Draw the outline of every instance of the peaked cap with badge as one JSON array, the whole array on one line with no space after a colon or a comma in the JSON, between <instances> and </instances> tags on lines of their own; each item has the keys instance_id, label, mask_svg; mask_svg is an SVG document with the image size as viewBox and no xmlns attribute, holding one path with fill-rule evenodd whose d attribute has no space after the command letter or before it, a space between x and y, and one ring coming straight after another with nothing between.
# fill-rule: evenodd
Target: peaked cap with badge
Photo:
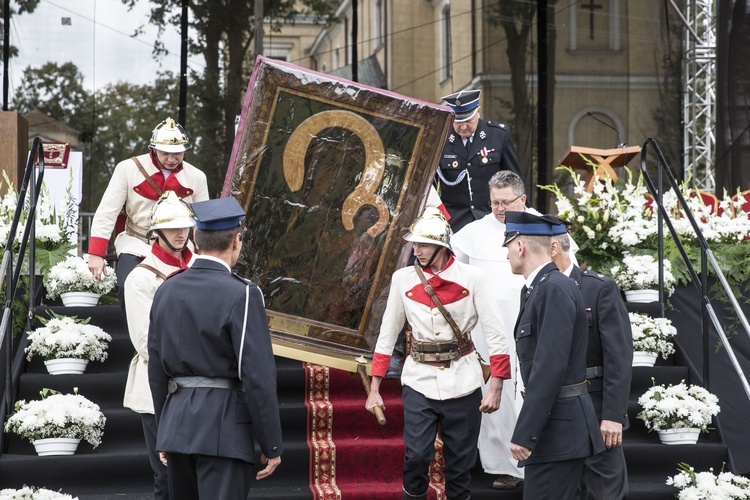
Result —
<instances>
[{"instance_id":1,"label":"peaked cap with badge","mask_svg":"<svg viewBox=\"0 0 750 500\"><path fill-rule=\"evenodd\" d=\"M442 97L443 101L455 112L454 127L448 137L437 168L436 183L441 200L451 216L450 223L454 232L458 232L465 225L491 213L489 195L489 179L499 170L509 170L521 176L516 153L509 128L504 124L479 118L471 138L464 145L464 139L456 131L457 126L474 118L480 109L481 90L467 89Z\"/></svg>"},{"instance_id":2,"label":"peaked cap with badge","mask_svg":"<svg viewBox=\"0 0 750 500\"><path fill-rule=\"evenodd\" d=\"M199 230L206 231L217 231L234 228L240 226L246 214L246 212L235 198L231 196L229 197L216 199L193 203L191 206L196 219L196 226Z\"/></svg>"},{"instance_id":3,"label":"peaked cap with badge","mask_svg":"<svg viewBox=\"0 0 750 500\"><path fill-rule=\"evenodd\" d=\"M520 235L550 236L567 233L567 227L570 223L553 215L535 215L528 212L509 211L505 213L506 237L503 246L505 246Z\"/></svg>"}]
</instances>

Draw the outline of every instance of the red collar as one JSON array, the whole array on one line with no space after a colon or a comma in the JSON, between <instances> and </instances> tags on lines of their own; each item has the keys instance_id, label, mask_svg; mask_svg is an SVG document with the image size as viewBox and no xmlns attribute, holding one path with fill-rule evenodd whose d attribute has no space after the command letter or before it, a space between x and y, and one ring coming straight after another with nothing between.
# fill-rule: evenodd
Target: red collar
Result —
<instances>
[{"instance_id":1,"label":"red collar","mask_svg":"<svg viewBox=\"0 0 750 500\"><path fill-rule=\"evenodd\" d=\"M168 265L175 267L184 269L187 268L189 263L192 258L192 253L190 249L186 248L182 250L182 262L176 257L162 248L157 239L152 246L152 252L156 258Z\"/></svg>"},{"instance_id":2,"label":"red collar","mask_svg":"<svg viewBox=\"0 0 750 500\"><path fill-rule=\"evenodd\" d=\"M451 254L448 260L441 270L436 273L433 272L430 267L424 268L422 268L424 272L428 274L435 275L441 273L447 269L455 262L455 258L453 254Z\"/></svg>"}]
</instances>

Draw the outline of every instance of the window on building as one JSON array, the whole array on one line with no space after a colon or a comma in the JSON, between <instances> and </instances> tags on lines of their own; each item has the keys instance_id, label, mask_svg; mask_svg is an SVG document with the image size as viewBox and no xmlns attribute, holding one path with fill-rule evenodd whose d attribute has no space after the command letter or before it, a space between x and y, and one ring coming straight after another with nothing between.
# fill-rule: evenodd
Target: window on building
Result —
<instances>
[{"instance_id":1,"label":"window on building","mask_svg":"<svg viewBox=\"0 0 750 500\"><path fill-rule=\"evenodd\" d=\"M452 51L450 2L446 1L441 11L441 23L440 38L441 58L440 62L441 76L441 80L446 80L452 77Z\"/></svg>"},{"instance_id":2,"label":"window on building","mask_svg":"<svg viewBox=\"0 0 750 500\"><path fill-rule=\"evenodd\" d=\"M569 12L570 18L570 51L620 51L619 29L620 17L619 0L569 0L570 4Z\"/></svg>"},{"instance_id":3,"label":"window on building","mask_svg":"<svg viewBox=\"0 0 750 500\"><path fill-rule=\"evenodd\" d=\"M374 24L373 29L376 47L382 46L385 42L385 0L376 0L375 5L375 9L373 18L374 20Z\"/></svg>"}]
</instances>

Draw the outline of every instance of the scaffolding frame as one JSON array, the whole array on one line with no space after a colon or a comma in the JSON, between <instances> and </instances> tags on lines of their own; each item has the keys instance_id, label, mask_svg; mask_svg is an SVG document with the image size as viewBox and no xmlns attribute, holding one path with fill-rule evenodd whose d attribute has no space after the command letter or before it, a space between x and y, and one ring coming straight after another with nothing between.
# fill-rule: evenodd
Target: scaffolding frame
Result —
<instances>
[{"instance_id":1,"label":"scaffolding frame","mask_svg":"<svg viewBox=\"0 0 750 500\"><path fill-rule=\"evenodd\" d=\"M684 171L690 174L690 182L693 188L711 192L715 191L716 110L717 52L716 32L717 20L715 0L685 0L685 16L681 14L673 0L669 0L680 16L687 32L684 39L683 74L683 121L684 125L683 144Z\"/></svg>"}]
</instances>

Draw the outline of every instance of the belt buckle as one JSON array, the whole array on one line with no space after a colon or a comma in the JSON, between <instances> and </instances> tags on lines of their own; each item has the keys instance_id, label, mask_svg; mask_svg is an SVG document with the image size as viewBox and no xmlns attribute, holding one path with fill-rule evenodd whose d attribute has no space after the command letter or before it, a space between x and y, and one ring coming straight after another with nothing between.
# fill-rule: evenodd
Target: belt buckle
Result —
<instances>
[{"instance_id":1,"label":"belt buckle","mask_svg":"<svg viewBox=\"0 0 750 500\"><path fill-rule=\"evenodd\" d=\"M168 382L168 391L170 394L176 392L179 387L177 383L172 379L171 378Z\"/></svg>"}]
</instances>

